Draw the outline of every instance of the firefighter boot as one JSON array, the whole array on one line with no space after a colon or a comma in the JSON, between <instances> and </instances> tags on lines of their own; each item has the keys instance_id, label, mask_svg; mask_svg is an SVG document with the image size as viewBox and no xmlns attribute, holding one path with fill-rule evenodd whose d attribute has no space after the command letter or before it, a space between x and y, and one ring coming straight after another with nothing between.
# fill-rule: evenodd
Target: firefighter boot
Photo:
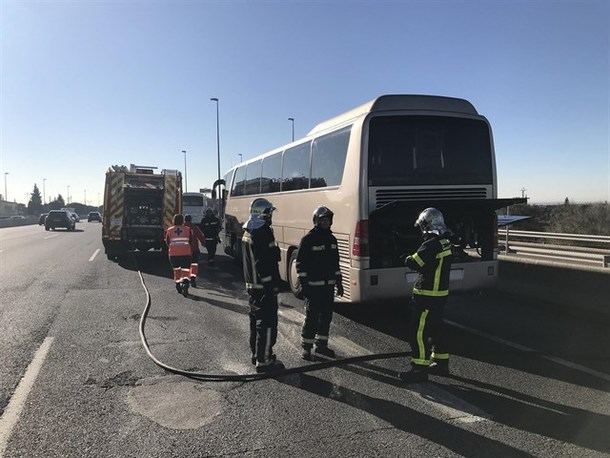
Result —
<instances>
[{"instance_id":1,"label":"firefighter boot","mask_svg":"<svg viewBox=\"0 0 610 458\"><path fill-rule=\"evenodd\" d=\"M427 367L423 366L416 365L412 365L408 371L399 373L398 377L402 382L409 383L415 383L427 381L428 379Z\"/></svg>"},{"instance_id":2,"label":"firefighter boot","mask_svg":"<svg viewBox=\"0 0 610 458\"><path fill-rule=\"evenodd\" d=\"M315 353L329 358L335 358L336 354L334 350L330 349L326 344L317 344L314 349Z\"/></svg>"},{"instance_id":3,"label":"firefighter boot","mask_svg":"<svg viewBox=\"0 0 610 458\"><path fill-rule=\"evenodd\" d=\"M308 361L312 361L313 359L311 352L311 348L303 348L302 351L301 355L302 359Z\"/></svg>"},{"instance_id":4,"label":"firefighter boot","mask_svg":"<svg viewBox=\"0 0 610 458\"><path fill-rule=\"evenodd\" d=\"M189 281L187 278L184 278L181 283L181 292L182 294L185 298L188 297Z\"/></svg>"},{"instance_id":5,"label":"firefighter boot","mask_svg":"<svg viewBox=\"0 0 610 458\"><path fill-rule=\"evenodd\" d=\"M428 368L428 373L435 375L440 375L445 376L449 375L449 359L441 359L439 360L434 360Z\"/></svg>"},{"instance_id":6,"label":"firefighter boot","mask_svg":"<svg viewBox=\"0 0 610 458\"><path fill-rule=\"evenodd\" d=\"M274 358L270 358L267 362L263 363L257 361L256 366L256 373L271 373L278 372L284 369L286 367L282 363L278 361Z\"/></svg>"}]
</instances>

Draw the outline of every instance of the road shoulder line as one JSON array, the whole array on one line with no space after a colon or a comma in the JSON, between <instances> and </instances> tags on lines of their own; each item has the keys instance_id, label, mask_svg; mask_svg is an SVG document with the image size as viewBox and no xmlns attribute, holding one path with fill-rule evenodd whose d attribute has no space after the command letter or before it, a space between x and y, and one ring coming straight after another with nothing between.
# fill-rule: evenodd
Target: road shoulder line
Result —
<instances>
[{"instance_id":1,"label":"road shoulder line","mask_svg":"<svg viewBox=\"0 0 610 458\"><path fill-rule=\"evenodd\" d=\"M89 259L89 262L93 261L97 255L100 251L100 248L96 249Z\"/></svg>"},{"instance_id":2,"label":"road shoulder line","mask_svg":"<svg viewBox=\"0 0 610 458\"><path fill-rule=\"evenodd\" d=\"M18 385L0 419L0 458L4 456L5 451L13 429L18 422L29 393L33 387L37 377L44 362L54 338L47 336L36 352L24 375Z\"/></svg>"}]
</instances>

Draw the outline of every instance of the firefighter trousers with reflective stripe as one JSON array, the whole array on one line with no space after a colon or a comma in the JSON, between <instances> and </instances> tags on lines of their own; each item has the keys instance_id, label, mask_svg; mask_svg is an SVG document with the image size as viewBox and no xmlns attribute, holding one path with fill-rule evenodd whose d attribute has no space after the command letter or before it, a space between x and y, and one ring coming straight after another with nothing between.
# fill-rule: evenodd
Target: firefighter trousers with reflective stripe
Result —
<instances>
[{"instance_id":1,"label":"firefighter trousers with reflective stripe","mask_svg":"<svg viewBox=\"0 0 610 458\"><path fill-rule=\"evenodd\" d=\"M314 287L310 286L304 288L306 313L301 335L302 339L302 347L310 350L314 343L319 347L327 345L328 341L329 331L333 313L334 303L334 287L330 286Z\"/></svg>"},{"instance_id":2,"label":"firefighter trousers with reflective stripe","mask_svg":"<svg viewBox=\"0 0 610 458\"><path fill-rule=\"evenodd\" d=\"M412 308L410 336L409 340L412 349L411 364L422 366L427 366L431 363L432 359L448 359L448 355L446 345L446 336L443 319L444 309L447 299L446 297L426 297L415 295L412 301Z\"/></svg>"},{"instance_id":3,"label":"firefighter trousers with reflective stripe","mask_svg":"<svg viewBox=\"0 0 610 458\"><path fill-rule=\"evenodd\" d=\"M273 353L273 348L277 339L278 315L278 309L277 296L274 294L264 294L258 291L253 294L249 294L249 300L250 310L249 314L250 322L250 345L251 353L256 356L257 362L261 364L266 364L270 362L270 357Z\"/></svg>"}]
</instances>

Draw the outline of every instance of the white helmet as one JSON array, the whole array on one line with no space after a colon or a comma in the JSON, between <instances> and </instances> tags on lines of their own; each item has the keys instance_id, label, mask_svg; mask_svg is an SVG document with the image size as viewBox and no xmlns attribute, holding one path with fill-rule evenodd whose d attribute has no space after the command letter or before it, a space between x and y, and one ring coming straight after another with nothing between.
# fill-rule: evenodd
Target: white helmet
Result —
<instances>
[{"instance_id":1,"label":"white helmet","mask_svg":"<svg viewBox=\"0 0 610 458\"><path fill-rule=\"evenodd\" d=\"M251 216L263 218L270 218L273 212L276 208L272 204L271 202L266 199L262 198L258 198L251 202L250 211Z\"/></svg>"},{"instance_id":2,"label":"white helmet","mask_svg":"<svg viewBox=\"0 0 610 458\"><path fill-rule=\"evenodd\" d=\"M438 236L447 231L447 228L445 224L443 215L440 211L435 208L429 207L422 211L419 215L414 225L419 227L423 233L436 233Z\"/></svg>"}]
</instances>

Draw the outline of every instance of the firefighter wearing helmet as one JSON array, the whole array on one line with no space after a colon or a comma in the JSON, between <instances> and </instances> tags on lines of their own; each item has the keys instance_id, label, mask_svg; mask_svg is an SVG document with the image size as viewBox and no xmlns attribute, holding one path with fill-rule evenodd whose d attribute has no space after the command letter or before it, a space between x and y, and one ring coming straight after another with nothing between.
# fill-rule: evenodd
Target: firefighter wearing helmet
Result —
<instances>
[{"instance_id":1,"label":"firefighter wearing helmet","mask_svg":"<svg viewBox=\"0 0 610 458\"><path fill-rule=\"evenodd\" d=\"M277 338L278 308L277 296L280 280L278 264L280 260L280 252L275 240L272 228L272 214L275 208L267 199L257 198L251 203L249 220L243 225L244 233L242 239L243 268L247 291L249 296L250 338L251 360L256 366L257 372L270 372L284 367L277 360L272 351Z\"/></svg>"},{"instance_id":2,"label":"firefighter wearing helmet","mask_svg":"<svg viewBox=\"0 0 610 458\"><path fill-rule=\"evenodd\" d=\"M333 212L326 207L320 206L314 210L313 215L314 228L301 239L296 261L296 267L303 294L305 298L306 314L302 330L302 357L306 360L312 360L311 351L314 347L315 353L334 358L336 354L328 346L330 324L332 319L335 287L339 296L343 295L342 279L339 264L339 257L336 239L330 229L332 224Z\"/></svg>"},{"instance_id":3,"label":"firefighter wearing helmet","mask_svg":"<svg viewBox=\"0 0 610 458\"><path fill-rule=\"evenodd\" d=\"M413 288L413 313L411 319L410 343L412 351L410 370L399 374L400 379L407 383L427 381L429 373L444 375L449 373L448 361L449 357L444 341L445 335L443 328L443 314L449 292L449 280L452 258L452 244L450 240L452 234L446 226L441 212L434 208L425 208L414 223L422 232L424 241L415 253L405 258L405 265L419 273Z\"/></svg>"}]
</instances>

